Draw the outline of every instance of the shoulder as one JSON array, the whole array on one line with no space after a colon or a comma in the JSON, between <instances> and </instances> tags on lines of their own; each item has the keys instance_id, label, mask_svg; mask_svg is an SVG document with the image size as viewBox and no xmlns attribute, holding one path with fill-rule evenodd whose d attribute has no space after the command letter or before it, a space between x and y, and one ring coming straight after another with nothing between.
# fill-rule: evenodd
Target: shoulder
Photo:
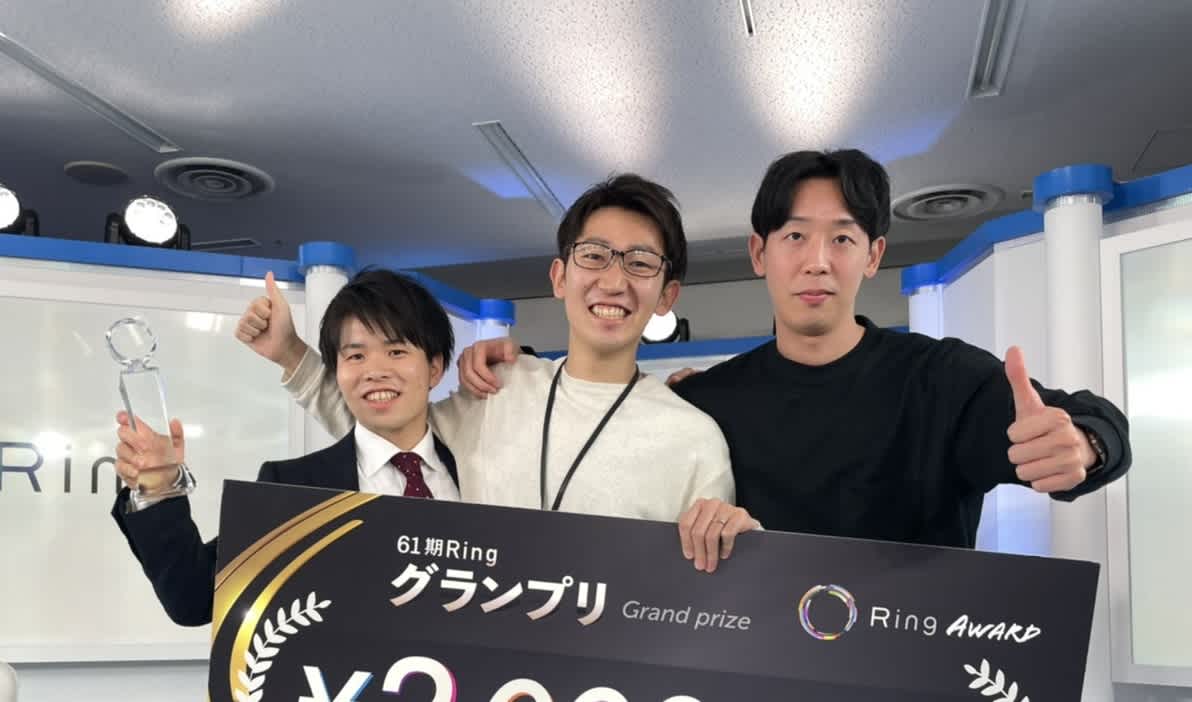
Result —
<instances>
[{"instance_id":1,"label":"shoulder","mask_svg":"<svg viewBox=\"0 0 1192 702\"><path fill-rule=\"evenodd\" d=\"M337 464L345 460L356 461L354 431L349 431L346 436L330 446L293 459L267 461L262 464L258 479L272 482L302 484L313 468L331 463Z\"/></svg>"},{"instance_id":2,"label":"shoulder","mask_svg":"<svg viewBox=\"0 0 1192 702\"><path fill-rule=\"evenodd\" d=\"M521 354L513 363L502 363L493 368L494 372L502 382L510 381L517 383L549 382L553 376L559 362L537 357L527 354Z\"/></svg>"},{"instance_id":3,"label":"shoulder","mask_svg":"<svg viewBox=\"0 0 1192 702\"><path fill-rule=\"evenodd\" d=\"M774 340L761 345L754 349L725 360L705 370L688 377L674 386L674 391L683 398L702 396L722 389L736 387L744 380L759 374L767 354L774 354Z\"/></svg>"},{"instance_id":4,"label":"shoulder","mask_svg":"<svg viewBox=\"0 0 1192 702\"><path fill-rule=\"evenodd\" d=\"M700 432L692 435L707 435L717 437L721 436L720 428L713 418L675 392L656 376L646 375L639 380L635 393L640 392L640 397L651 413L651 422L658 422L670 425L682 425L685 432Z\"/></svg>"},{"instance_id":5,"label":"shoulder","mask_svg":"<svg viewBox=\"0 0 1192 702\"><path fill-rule=\"evenodd\" d=\"M918 333L879 329L876 347L882 358L905 359L916 365L922 364L928 371L946 371L951 374L987 376L991 372L1001 370L1001 361L990 352L957 338L949 337L938 339Z\"/></svg>"}]
</instances>

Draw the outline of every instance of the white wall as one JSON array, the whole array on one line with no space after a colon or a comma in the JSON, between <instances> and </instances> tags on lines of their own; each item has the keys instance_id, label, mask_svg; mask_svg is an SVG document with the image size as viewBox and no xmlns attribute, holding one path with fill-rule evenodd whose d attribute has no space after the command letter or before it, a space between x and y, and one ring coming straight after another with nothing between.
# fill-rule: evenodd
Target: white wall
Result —
<instances>
[{"instance_id":1,"label":"white wall","mask_svg":"<svg viewBox=\"0 0 1192 702\"><path fill-rule=\"evenodd\" d=\"M101 663L85 664L15 664L19 683L18 702L51 702L81 700L92 702L189 702L206 699L208 665L206 661L178 661L172 662Z\"/></svg>"},{"instance_id":2,"label":"white wall","mask_svg":"<svg viewBox=\"0 0 1192 702\"><path fill-rule=\"evenodd\" d=\"M773 322L769 298L763 279L741 281L683 286L675 309L678 315L690 321L693 340L771 335ZM562 301L554 298L533 298L516 301L517 323L512 332L520 343L532 346L538 351L563 350L567 343L567 325ZM878 326L903 326L908 324L909 313L907 300L900 292L901 268L881 269L873 279L863 282L857 302L857 313L870 317Z\"/></svg>"}]
</instances>

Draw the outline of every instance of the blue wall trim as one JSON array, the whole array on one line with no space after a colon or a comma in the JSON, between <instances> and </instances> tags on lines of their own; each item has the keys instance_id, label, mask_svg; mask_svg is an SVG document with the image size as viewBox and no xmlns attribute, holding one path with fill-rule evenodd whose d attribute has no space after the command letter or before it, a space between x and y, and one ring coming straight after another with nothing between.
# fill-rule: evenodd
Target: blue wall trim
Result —
<instances>
[{"instance_id":1,"label":"blue wall trim","mask_svg":"<svg viewBox=\"0 0 1192 702\"><path fill-rule=\"evenodd\" d=\"M513 325L516 319L514 303L505 300L480 299L423 274L411 271L400 271L405 275L409 276L427 288L449 312L459 317L472 320L485 319L492 319Z\"/></svg>"},{"instance_id":2,"label":"blue wall trim","mask_svg":"<svg viewBox=\"0 0 1192 702\"><path fill-rule=\"evenodd\" d=\"M301 282L303 278L295 262L281 259L252 258L232 255L52 238L0 234L0 257L42 260L130 268L238 277L261 278L267 270L272 270L279 281Z\"/></svg>"},{"instance_id":3,"label":"blue wall trim","mask_svg":"<svg viewBox=\"0 0 1192 702\"><path fill-rule=\"evenodd\" d=\"M1044 231L1041 213L1027 210L986 222L939 260L908 267L902 271L901 290L904 295L910 295L925 286L949 283L957 279L992 251L994 244ZM1132 209L1192 193L1192 164L1132 181L1113 184L1110 198L1104 208L1105 213ZM1099 191L1104 184L1095 173L1097 166L1074 166L1049 172L1036 179L1035 199L1040 199L1040 184L1042 180L1044 202L1062 194ZM1082 182L1085 189L1069 189Z\"/></svg>"},{"instance_id":4,"label":"blue wall trim","mask_svg":"<svg viewBox=\"0 0 1192 702\"><path fill-rule=\"evenodd\" d=\"M349 247L329 242L313 242L300 247L300 261L250 257L204 252L186 251L55 238L0 234L0 258L28 259L163 271L260 279L272 270L277 280L298 283L304 282L303 265L339 265L353 272L355 268L354 253ZM515 319L514 303L504 300L482 300L422 274L402 271L422 284L454 315L468 320L493 319L512 325Z\"/></svg>"},{"instance_id":5,"label":"blue wall trim","mask_svg":"<svg viewBox=\"0 0 1192 702\"><path fill-rule=\"evenodd\" d=\"M347 246L336 242L322 241L300 244L297 264L300 271L304 274L312 267L318 265L324 265L337 267L346 271L349 276L353 275L357 270L354 250Z\"/></svg>"},{"instance_id":6,"label":"blue wall trim","mask_svg":"<svg viewBox=\"0 0 1192 702\"><path fill-rule=\"evenodd\" d=\"M1114 199L1114 185L1111 169L1107 166L1096 164L1082 164L1058 168L1037 176L1034 181L1033 198L1033 206L1035 211L1044 213L1047 203L1058 197L1077 194L1098 194L1103 205Z\"/></svg>"},{"instance_id":7,"label":"blue wall trim","mask_svg":"<svg viewBox=\"0 0 1192 702\"><path fill-rule=\"evenodd\" d=\"M960 277L988 254L996 244L1043 231L1043 215L1027 210L986 222L937 261L909 267L903 271L901 288L904 295L912 294L921 287L938 284L947 284Z\"/></svg>"},{"instance_id":8,"label":"blue wall trim","mask_svg":"<svg viewBox=\"0 0 1192 702\"><path fill-rule=\"evenodd\" d=\"M1192 192L1192 164L1155 175L1116 185L1114 198L1105 208L1106 212L1125 210L1158 202Z\"/></svg>"}]
</instances>

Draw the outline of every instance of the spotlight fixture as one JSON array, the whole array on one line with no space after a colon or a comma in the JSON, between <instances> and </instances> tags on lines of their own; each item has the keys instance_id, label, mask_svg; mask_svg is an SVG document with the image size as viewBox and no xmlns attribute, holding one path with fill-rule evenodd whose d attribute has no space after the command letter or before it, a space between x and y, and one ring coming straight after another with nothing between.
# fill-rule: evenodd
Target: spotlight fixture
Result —
<instances>
[{"instance_id":1,"label":"spotlight fixture","mask_svg":"<svg viewBox=\"0 0 1192 702\"><path fill-rule=\"evenodd\" d=\"M663 343L684 342L690 340L690 331L688 319L678 319L676 313L672 310L663 315L653 315L643 331L642 338L643 343Z\"/></svg>"},{"instance_id":2,"label":"spotlight fixture","mask_svg":"<svg viewBox=\"0 0 1192 702\"><path fill-rule=\"evenodd\" d=\"M133 245L190 250L190 232L186 226L179 223L173 211L166 203L149 196L142 196L129 201L122 214L112 213L107 218L104 240L109 243L123 243Z\"/></svg>"},{"instance_id":3,"label":"spotlight fixture","mask_svg":"<svg viewBox=\"0 0 1192 702\"><path fill-rule=\"evenodd\" d=\"M0 233L21 234L35 236L39 234L38 218L35 212L31 210L22 210L20 201L12 190L0 183Z\"/></svg>"}]
</instances>

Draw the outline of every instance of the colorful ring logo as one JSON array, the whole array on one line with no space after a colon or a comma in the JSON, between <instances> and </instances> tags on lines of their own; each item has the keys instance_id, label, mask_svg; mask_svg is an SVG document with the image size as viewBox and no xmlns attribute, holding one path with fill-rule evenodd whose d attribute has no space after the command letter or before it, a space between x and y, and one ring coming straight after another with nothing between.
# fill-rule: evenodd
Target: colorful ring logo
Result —
<instances>
[{"instance_id":1,"label":"colorful ring logo","mask_svg":"<svg viewBox=\"0 0 1192 702\"><path fill-rule=\"evenodd\" d=\"M839 638L853 627L857 618L857 610L855 598L848 590L833 584L827 585L817 585L806 592L801 599L799 605L799 616L801 625L808 634L814 638L825 641L831 641ZM841 601L848 608L848 619L842 630L835 632L828 632L819 630L811 623L810 614L810 608L813 600L818 596L824 593Z\"/></svg>"}]
</instances>

